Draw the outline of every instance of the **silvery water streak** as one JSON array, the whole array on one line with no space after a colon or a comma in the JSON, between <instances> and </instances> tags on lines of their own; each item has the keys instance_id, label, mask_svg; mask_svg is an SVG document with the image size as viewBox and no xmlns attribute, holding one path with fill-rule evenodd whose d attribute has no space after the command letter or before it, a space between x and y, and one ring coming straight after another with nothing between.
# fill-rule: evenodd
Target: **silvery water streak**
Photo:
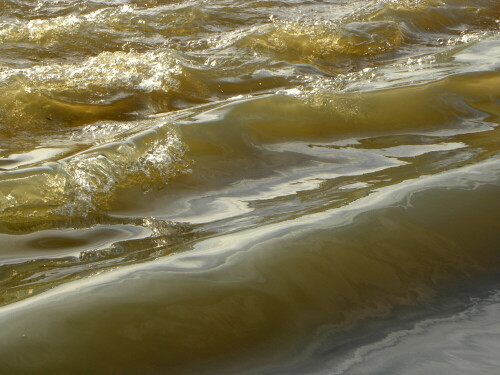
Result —
<instances>
[{"instance_id":1,"label":"silvery water streak","mask_svg":"<svg viewBox=\"0 0 500 375\"><path fill-rule=\"evenodd\" d=\"M500 255L500 4L495 0L336 0L314 1L232 0L164 0L62 1L0 0L0 374L468 374L496 374L498 367Z\"/></svg>"}]
</instances>

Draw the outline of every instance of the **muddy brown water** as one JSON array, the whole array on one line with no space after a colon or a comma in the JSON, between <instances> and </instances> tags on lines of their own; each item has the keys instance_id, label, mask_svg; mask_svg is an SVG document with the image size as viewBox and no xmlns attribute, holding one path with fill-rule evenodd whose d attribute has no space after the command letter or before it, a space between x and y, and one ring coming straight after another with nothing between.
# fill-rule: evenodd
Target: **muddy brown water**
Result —
<instances>
[{"instance_id":1,"label":"muddy brown water","mask_svg":"<svg viewBox=\"0 0 500 375\"><path fill-rule=\"evenodd\" d=\"M303 1L238 0L188 1L134 0L93 1L0 0L0 374L449 374L498 374L500 330L500 4L493 0L345 0Z\"/></svg>"}]
</instances>

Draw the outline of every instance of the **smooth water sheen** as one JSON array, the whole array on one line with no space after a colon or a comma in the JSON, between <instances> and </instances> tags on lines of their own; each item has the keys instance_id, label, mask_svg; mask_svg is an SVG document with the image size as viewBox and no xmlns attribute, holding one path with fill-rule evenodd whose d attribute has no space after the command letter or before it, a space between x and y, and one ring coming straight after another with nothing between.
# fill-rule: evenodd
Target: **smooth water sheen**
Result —
<instances>
[{"instance_id":1,"label":"smooth water sheen","mask_svg":"<svg viewBox=\"0 0 500 375\"><path fill-rule=\"evenodd\" d=\"M0 0L0 375L179 374L498 374L500 342L500 5L497 0L110 0Z\"/></svg>"}]
</instances>

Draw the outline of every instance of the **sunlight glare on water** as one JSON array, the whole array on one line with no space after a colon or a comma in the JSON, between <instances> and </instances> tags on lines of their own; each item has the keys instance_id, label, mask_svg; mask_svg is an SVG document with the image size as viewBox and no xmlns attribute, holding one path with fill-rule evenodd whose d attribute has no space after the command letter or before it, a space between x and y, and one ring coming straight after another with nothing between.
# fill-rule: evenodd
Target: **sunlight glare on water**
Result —
<instances>
[{"instance_id":1,"label":"sunlight glare on water","mask_svg":"<svg viewBox=\"0 0 500 375\"><path fill-rule=\"evenodd\" d=\"M332 0L321 1L227 0L177 0L55 1L0 0L0 374L385 374L496 374L500 317L498 307L500 256L500 6L496 0Z\"/></svg>"}]
</instances>

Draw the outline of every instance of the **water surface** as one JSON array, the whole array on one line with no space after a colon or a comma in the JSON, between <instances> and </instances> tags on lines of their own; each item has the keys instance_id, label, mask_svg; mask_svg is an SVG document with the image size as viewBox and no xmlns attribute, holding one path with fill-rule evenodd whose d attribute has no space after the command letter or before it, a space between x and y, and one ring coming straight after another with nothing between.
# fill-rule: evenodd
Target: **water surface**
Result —
<instances>
[{"instance_id":1,"label":"water surface","mask_svg":"<svg viewBox=\"0 0 500 375\"><path fill-rule=\"evenodd\" d=\"M495 374L498 367L500 233L500 6L496 0L359 0L291 1L251 0L175 1L163 0L65 1L0 0L0 374L297 374Z\"/></svg>"}]
</instances>

